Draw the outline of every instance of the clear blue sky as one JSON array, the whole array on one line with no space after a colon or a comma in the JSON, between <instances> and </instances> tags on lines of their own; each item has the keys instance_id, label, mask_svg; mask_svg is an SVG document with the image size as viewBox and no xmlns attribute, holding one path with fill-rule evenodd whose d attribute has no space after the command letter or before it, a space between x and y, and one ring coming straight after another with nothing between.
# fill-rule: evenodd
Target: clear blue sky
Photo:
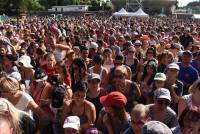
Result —
<instances>
[{"instance_id":1,"label":"clear blue sky","mask_svg":"<svg viewBox=\"0 0 200 134\"><path fill-rule=\"evenodd\" d=\"M178 0L179 4L179 6L185 6L190 2L195 1L199 1L197 0Z\"/></svg>"}]
</instances>

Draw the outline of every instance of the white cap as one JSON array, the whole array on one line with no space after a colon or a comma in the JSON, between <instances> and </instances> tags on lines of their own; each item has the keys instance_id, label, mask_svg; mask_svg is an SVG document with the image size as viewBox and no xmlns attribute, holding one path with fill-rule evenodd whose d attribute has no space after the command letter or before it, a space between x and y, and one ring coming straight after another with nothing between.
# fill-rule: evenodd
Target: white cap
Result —
<instances>
[{"instance_id":1,"label":"white cap","mask_svg":"<svg viewBox=\"0 0 200 134\"><path fill-rule=\"evenodd\" d=\"M20 66L19 63L20 63L26 68L33 68L33 66L31 64L31 58L28 56L24 55L20 57L16 63L19 67Z\"/></svg>"},{"instance_id":2,"label":"white cap","mask_svg":"<svg viewBox=\"0 0 200 134\"><path fill-rule=\"evenodd\" d=\"M76 130L79 130L80 126L80 121L79 117L75 116L68 116L65 120L63 126L63 128L72 128Z\"/></svg>"},{"instance_id":3,"label":"white cap","mask_svg":"<svg viewBox=\"0 0 200 134\"><path fill-rule=\"evenodd\" d=\"M95 42L91 42L90 46L88 47L91 48L92 48L96 50L98 48L98 44Z\"/></svg>"}]
</instances>

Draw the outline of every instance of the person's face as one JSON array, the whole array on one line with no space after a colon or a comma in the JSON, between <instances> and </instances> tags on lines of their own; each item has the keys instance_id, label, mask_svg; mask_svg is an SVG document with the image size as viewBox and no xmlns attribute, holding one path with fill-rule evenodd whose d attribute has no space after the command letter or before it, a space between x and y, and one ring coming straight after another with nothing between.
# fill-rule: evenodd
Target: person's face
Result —
<instances>
[{"instance_id":1,"label":"person's face","mask_svg":"<svg viewBox=\"0 0 200 134\"><path fill-rule=\"evenodd\" d=\"M135 46L134 46L136 50L138 50L142 47L141 46L140 44L135 44Z\"/></svg>"},{"instance_id":2,"label":"person's face","mask_svg":"<svg viewBox=\"0 0 200 134\"><path fill-rule=\"evenodd\" d=\"M115 84L120 84L125 81L126 78L125 74L121 73L122 72L115 71L114 76L114 80Z\"/></svg>"},{"instance_id":3,"label":"person's face","mask_svg":"<svg viewBox=\"0 0 200 134\"><path fill-rule=\"evenodd\" d=\"M191 56L187 54L183 54L182 59L182 63L189 64L191 63L192 57Z\"/></svg>"},{"instance_id":4,"label":"person's face","mask_svg":"<svg viewBox=\"0 0 200 134\"><path fill-rule=\"evenodd\" d=\"M76 101L78 103L83 102L85 100L86 96L86 92L80 91L76 91L78 92L73 93L73 97L74 101Z\"/></svg>"},{"instance_id":5,"label":"person's face","mask_svg":"<svg viewBox=\"0 0 200 134\"><path fill-rule=\"evenodd\" d=\"M154 51L150 50L148 51L147 52L147 58L153 58L154 56L153 52Z\"/></svg>"},{"instance_id":6,"label":"person's face","mask_svg":"<svg viewBox=\"0 0 200 134\"><path fill-rule=\"evenodd\" d=\"M114 113L114 109L111 107L105 107L106 114L107 113L111 114Z\"/></svg>"},{"instance_id":7,"label":"person's face","mask_svg":"<svg viewBox=\"0 0 200 134\"><path fill-rule=\"evenodd\" d=\"M165 58L165 63L168 64L172 63L173 59L172 55L170 55L168 54Z\"/></svg>"},{"instance_id":8,"label":"person's face","mask_svg":"<svg viewBox=\"0 0 200 134\"><path fill-rule=\"evenodd\" d=\"M105 60L112 59L112 53L107 52L105 53L104 54L104 58Z\"/></svg>"},{"instance_id":9,"label":"person's face","mask_svg":"<svg viewBox=\"0 0 200 134\"><path fill-rule=\"evenodd\" d=\"M131 125L134 131L139 132L141 132L143 127L146 122L149 122L147 121L151 118L146 117L146 116L145 112L138 112L140 111L132 113L131 118Z\"/></svg>"},{"instance_id":10,"label":"person's face","mask_svg":"<svg viewBox=\"0 0 200 134\"><path fill-rule=\"evenodd\" d=\"M89 54L89 50L83 50L82 52L82 56L83 58L87 58Z\"/></svg>"},{"instance_id":11,"label":"person's face","mask_svg":"<svg viewBox=\"0 0 200 134\"><path fill-rule=\"evenodd\" d=\"M56 66L56 72L59 74L63 74L63 68L59 67L61 66Z\"/></svg>"},{"instance_id":12,"label":"person's face","mask_svg":"<svg viewBox=\"0 0 200 134\"><path fill-rule=\"evenodd\" d=\"M146 69L147 69L147 73L148 73L152 74L154 70L153 67L153 66L148 65Z\"/></svg>"},{"instance_id":13,"label":"person's face","mask_svg":"<svg viewBox=\"0 0 200 134\"><path fill-rule=\"evenodd\" d=\"M6 57L3 57L2 63L4 66L11 65L11 61Z\"/></svg>"},{"instance_id":14,"label":"person's face","mask_svg":"<svg viewBox=\"0 0 200 134\"><path fill-rule=\"evenodd\" d=\"M200 128L200 119L196 117L196 116L191 113L187 113L185 117L183 119L183 124L185 129L189 129L195 131L195 130L199 130Z\"/></svg>"},{"instance_id":15,"label":"person's face","mask_svg":"<svg viewBox=\"0 0 200 134\"><path fill-rule=\"evenodd\" d=\"M53 56L51 56L47 58L47 65L51 67L53 67L55 64L55 57Z\"/></svg>"},{"instance_id":16,"label":"person's face","mask_svg":"<svg viewBox=\"0 0 200 134\"><path fill-rule=\"evenodd\" d=\"M169 100L165 99L162 99L160 98L156 100L155 99L156 103L157 110L162 111L166 110L167 106L169 106L170 103Z\"/></svg>"},{"instance_id":17,"label":"person's face","mask_svg":"<svg viewBox=\"0 0 200 134\"><path fill-rule=\"evenodd\" d=\"M135 53L135 50L131 49L129 49L128 52L127 57L134 57Z\"/></svg>"},{"instance_id":18,"label":"person's face","mask_svg":"<svg viewBox=\"0 0 200 134\"><path fill-rule=\"evenodd\" d=\"M89 90L97 90L98 89L100 85L100 81L97 79L92 79L94 80L90 80L88 84L89 84L88 87L89 85Z\"/></svg>"},{"instance_id":19,"label":"person's face","mask_svg":"<svg viewBox=\"0 0 200 134\"><path fill-rule=\"evenodd\" d=\"M78 134L78 130L71 128L65 128L64 130L64 134Z\"/></svg>"},{"instance_id":20,"label":"person's face","mask_svg":"<svg viewBox=\"0 0 200 134\"><path fill-rule=\"evenodd\" d=\"M11 128L9 123L7 122L9 121L1 120L0 121L0 134L13 134L13 128Z\"/></svg>"},{"instance_id":21,"label":"person's face","mask_svg":"<svg viewBox=\"0 0 200 134\"><path fill-rule=\"evenodd\" d=\"M155 84L156 88L163 88L165 84L165 81L157 80L155 80Z\"/></svg>"}]
</instances>

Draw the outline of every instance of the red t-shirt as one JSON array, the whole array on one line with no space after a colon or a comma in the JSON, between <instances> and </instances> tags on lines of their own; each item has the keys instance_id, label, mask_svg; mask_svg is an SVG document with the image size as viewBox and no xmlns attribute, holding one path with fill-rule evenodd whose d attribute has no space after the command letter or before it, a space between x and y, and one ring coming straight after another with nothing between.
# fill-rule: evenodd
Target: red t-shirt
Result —
<instances>
[{"instance_id":1,"label":"red t-shirt","mask_svg":"<svg viewBox=\"0 0 200 134\"><path fill-rule=\"evenodd\" d=\"M46 72L48 76L48 80L52 75L56 74L56 70L55 65L53 68L49 68L48 69L47 64L46 64L42 66L42 70L43 68Z\"/></svg>"}]
</instances>

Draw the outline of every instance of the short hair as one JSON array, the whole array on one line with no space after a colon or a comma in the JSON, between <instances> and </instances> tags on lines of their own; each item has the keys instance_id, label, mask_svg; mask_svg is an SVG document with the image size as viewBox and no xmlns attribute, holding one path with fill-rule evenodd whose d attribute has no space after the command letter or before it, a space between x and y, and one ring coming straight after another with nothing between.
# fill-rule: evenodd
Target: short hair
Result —
<instances>
[{"instance_id":1,"label":"short hair","mask_svg":"<svg viewBox=\"0 0 200 134\"><path fill-rule=\"evenodd\" d=\"M103 62L104 60L102 55L97 54L97 55L94 56L93 61L94 63L98 63L103 64Z\"/></svg>"},{"instance_id":2,"label":"short hair","mask_svg":"<svg viewBox=\"0 0 200 134\"><path fill-rule=\"evenodd\" d=\"M115 60L119 60L122 61L120 60L124 61L124 56L121 54L119 54L115 56Z\"/></svg>"},{"instance_id":3,"label":"short hair","mask_svg":"<svg viewBox=\"0 0 200 134\"><path fill-rule=\"evenodd\" d=\"M138 104L136 105L135 105L131 112L131 117L136 114L134 113L137 112L143 113L144 112L146 117L149 117L150 116L150 112L148 108L146 108L148 107L143 104Z\"/></svg>"},{"instance_id":4,"label":"short hair","mask_svg":"<svg viewBox=\"0 0 200 134\"><path fill-rule=\"evenodd\" d=\"M88 89L87 84L87 83L82 81L78 81L78 83L77 81L73 87L73 93L78 92L76 91L85 92L86 93Z\"/></svg>"}]
</instances>

